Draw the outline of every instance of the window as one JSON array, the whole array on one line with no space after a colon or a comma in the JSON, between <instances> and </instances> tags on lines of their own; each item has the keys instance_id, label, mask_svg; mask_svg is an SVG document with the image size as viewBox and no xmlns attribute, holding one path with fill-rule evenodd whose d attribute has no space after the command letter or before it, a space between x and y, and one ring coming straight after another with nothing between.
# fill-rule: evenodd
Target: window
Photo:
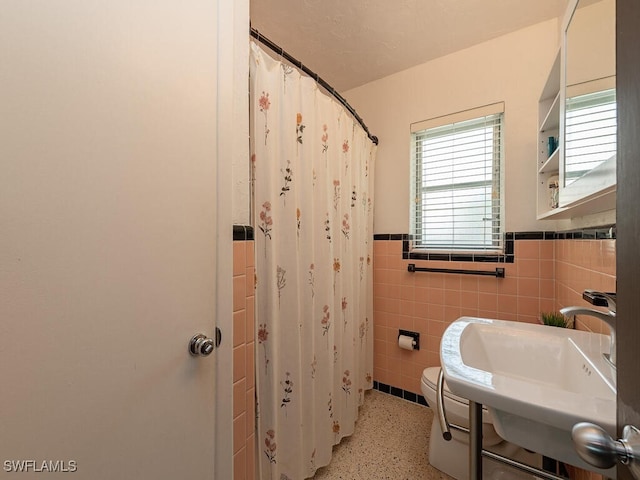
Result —
<instances>
[{"instance_id":1,"label":"window","mask_svg":"<svg viewBox=\"0 0 640 480\"><path fill-rule=\"evenodd\" d=\"M412 159L414 179L412 217L413 249L465 252L503 252L502 192L502 156L503 104L501 103L412 125Z\"/></svg>"}]
</instances>

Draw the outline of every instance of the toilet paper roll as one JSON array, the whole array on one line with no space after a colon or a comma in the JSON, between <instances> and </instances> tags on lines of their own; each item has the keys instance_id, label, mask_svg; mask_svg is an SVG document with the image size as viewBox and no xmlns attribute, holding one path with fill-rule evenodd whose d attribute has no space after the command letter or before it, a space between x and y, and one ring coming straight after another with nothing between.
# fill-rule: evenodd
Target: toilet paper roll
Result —
<instances>
[{"instance_id":1,"label":"toilet paper roll","mask_svg":"<svg viewBox=\"0 0 640 480\"><path fill-rule=\"evenodd\" d=\"M400 335L398 338L398 346L403 349L408 350L413 350L414 348L414 340L412 337L404 335Z\"/></svg>"}]
</instances>

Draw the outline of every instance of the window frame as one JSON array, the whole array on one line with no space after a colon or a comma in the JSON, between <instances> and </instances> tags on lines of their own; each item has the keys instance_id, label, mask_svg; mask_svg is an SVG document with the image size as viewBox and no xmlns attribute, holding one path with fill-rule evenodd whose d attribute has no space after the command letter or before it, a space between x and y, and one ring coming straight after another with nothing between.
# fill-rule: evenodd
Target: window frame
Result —
<instances>
[{"instance_id":1,"label":"window frame","mask_svg":"<svg viewBox=\"0 0 640 480\"><path fill-rule=\"evenodd\" d=\"M410 234L410 252L433 254L468 254L485 256L505 254L504 223L505 216L504 199L504 133L505 127L504 102L493 104L411 124L411 181ZM443 137L461 132L445 133L448 126L455 130L455 125L460 125L463 133L466 128L462 124L467 123L469 131L482 129L481 123L488 121L495 122L492 144L498 147L491 158L491 180L470 182L452 182L441 187L428 187L423 185L424 158L422 154L424 143L417 140L420 134L438 129L444 129ZM451 243L447 245L428 244L422 240L423 193L430 191L444 190L452 192L459 191L473 186L485 188L490 187L490 193L485 193L485 202L489 199L491 206L491 237L490 244L462 245L456 249L455 230L452 232ZM455 209L455 200L451 204Z\"/></svg>"}]
</instances>

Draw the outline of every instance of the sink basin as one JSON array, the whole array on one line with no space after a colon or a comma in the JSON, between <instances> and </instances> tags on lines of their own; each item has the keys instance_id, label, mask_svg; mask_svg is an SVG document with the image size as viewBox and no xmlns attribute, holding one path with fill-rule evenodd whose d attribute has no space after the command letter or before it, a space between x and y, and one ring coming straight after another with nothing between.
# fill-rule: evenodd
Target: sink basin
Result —
<instances>
[{"instance_id":1,"label":"sink basin","mask_svg":"<svg viewBox=\"0 0 640 480\"><path fill-rule=\"evenodd\" d=\"M441 346L441 361L446 381L453 393L489 407L497 433L508 441L558 460L615 478L615 468L602 470L585 463L574 450L571 438L571 428L578 422L587 421L600 425L614 438L616 434L616 404L615 369L602 356L609 351L609 337L600 334L525 323L468 317L462 317L449 326L443 336Z\"/></svg>"}]
</instances>

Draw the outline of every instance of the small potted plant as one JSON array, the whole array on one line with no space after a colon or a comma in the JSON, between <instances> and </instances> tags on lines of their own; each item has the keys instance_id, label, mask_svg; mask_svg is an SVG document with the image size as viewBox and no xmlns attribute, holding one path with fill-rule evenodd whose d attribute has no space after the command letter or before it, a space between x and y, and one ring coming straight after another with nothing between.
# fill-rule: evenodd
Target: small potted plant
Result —
<instances>
[{"instance_id":1,"label":"small potted plant","mask_svg":"<svg viewBox=\"0 0 640 480\"><path fill-rule=\"evenodd\" d=\"M552 326L563 328L573 328L573 319L569 319L560 313L558 312L542 312L541 315L542 324Z\"/></svg>"}]
</instances>

